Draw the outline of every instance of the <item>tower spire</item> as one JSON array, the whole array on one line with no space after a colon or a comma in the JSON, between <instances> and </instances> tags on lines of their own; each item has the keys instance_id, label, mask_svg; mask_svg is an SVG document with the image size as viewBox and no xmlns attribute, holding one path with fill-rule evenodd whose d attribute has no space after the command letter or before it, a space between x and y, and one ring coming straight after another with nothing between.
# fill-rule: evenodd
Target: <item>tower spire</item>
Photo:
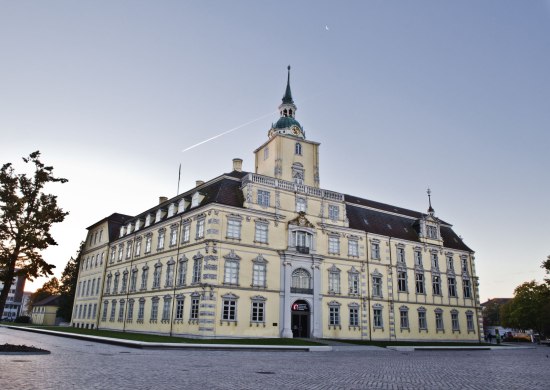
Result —
<instances>
[{"instance_id":1,"label":"tower spire","mask_svg":"<svg viewBox=\"0 0 550 390\"><path fill-rule=\"evenodd\" d=\"M429 188L428 187L427 191L429 202L428 214L433 215L434 213L434 209L432 208L431 201L431 189Z\"/></svg>"},{"instance_id":2,"label":"tower spire","mask_svg":"<svg viewBox=\"0 0 550 390\"><path fill-rule=\"evenodd\" d=\"M290 71L291 67L289 64L287 68L288 69L287 82L285 93L282 99L283 104L294 104L291 92L290 83Z\"/></svg>"}]
</instances>

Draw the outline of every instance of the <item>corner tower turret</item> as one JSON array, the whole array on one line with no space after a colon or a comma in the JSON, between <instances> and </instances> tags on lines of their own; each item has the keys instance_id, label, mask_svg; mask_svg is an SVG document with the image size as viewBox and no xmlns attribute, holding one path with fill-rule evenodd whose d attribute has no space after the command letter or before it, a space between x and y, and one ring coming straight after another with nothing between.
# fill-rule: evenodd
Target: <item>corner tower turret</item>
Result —
<instances>
[{"instance_id":1,"label":"corner tower turret","mask_svg":"<svg viewBox=\"0 0 550 390\"><path fill-rule=\"evenodd\" d=\"M290 85L290 65L288 67L287 83L285 93L279 106L280 117L276 123L272 125L268 133L269 140L254 151L256 164L256 173L277 178L283 180L319 188L319 143L306 140L302 125L294 118L297 108L292 97Z\"/></svg>"}]
</instances>

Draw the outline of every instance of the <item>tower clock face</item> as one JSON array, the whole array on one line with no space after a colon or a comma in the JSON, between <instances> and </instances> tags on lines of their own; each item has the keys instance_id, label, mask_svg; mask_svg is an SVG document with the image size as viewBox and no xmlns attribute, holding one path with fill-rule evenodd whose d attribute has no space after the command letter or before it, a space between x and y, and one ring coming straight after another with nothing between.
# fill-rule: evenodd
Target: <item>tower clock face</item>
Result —
<instances>
[{"instance_id":1,"label":"tower clock face","mask_svg":"<svg viewBox=\"0 0 550 390\"><path fill-rule=\"evenodd\" d=\"M293 126L291 130L293 134L298 135L300 133L300 129L296 126Z\"/></svg>"}]
</instances>

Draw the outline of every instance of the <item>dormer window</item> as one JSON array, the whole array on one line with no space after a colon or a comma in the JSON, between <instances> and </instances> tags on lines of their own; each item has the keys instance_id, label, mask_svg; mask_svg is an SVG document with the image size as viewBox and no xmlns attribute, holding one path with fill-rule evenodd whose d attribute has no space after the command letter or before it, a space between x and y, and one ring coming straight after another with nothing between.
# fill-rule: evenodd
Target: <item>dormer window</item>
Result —
<instances>
[{"instance_id":1,"label":"dormer window","mask_svg":"<svg viewBox=\"0 0 550 390\"><path fill-rule=\"evenodd\" d=\"M156 213L155 220L155 222L159 222L163 217L165 212L164 211L163 209L158 209Z\"/></svg>"},{"instance_id":2,"label":"dormer window","mask_svg":"<svg viewBox=\"0 0 550 390\"><path fill-rule=\"evenodd\" d=\"M125 228L123 225L120 229L120 237L123 237L125 234Z\"/></svg>"},{"instance_id":3,"label":"dormer window","mask_svg":"<svg viewBox=\"0 0 550 390\"><path fill-rule=\"evenodd\" d=\"M151 225L152 217L151 213L150 215L149 213L146 217L145 223L145 227L147 227Z\"/></svg>"},{"instance_id":4,"label":"dormer window","mask_svg":"<svg viewBox=\"0 0 550 390\"><path fill-rule=\"evenodd\" d=\"M181 199L178 204L178 213L183 213L181 212L185 211L186 204L185 199Z\"/></svg>"},{"instance_id":5,"label":"dormer window","mask_svg":"<svg viewBox=\"0 0 550 390\"><path fill-rule=\"evenodd\" d=\"M176 206L173 202L172 205L171 203L168 210L168 214L167 216L168 218L174 215L175 214Z\"/></svg>"},{"instance_id":6,"label":"dormer window","mask_svg":"<svg viewBox=\"0 0 550 390\"><path fill-rule=\"evenodd\" d=\"M191 207L197 207L199 205L200 201L200 194L199 192L195 192L192 197Z\"/></svg>"},{"instance_id":7,"label":"dormer window","mask_svg":"<svg viewBox=\"0 0 550 390\"><path fill-rule=\"evenodd\" d=\"M434 239L438 239L437 230L436 226L427 225L427 234L428 238Z\"/></svg>"}]
</instances>

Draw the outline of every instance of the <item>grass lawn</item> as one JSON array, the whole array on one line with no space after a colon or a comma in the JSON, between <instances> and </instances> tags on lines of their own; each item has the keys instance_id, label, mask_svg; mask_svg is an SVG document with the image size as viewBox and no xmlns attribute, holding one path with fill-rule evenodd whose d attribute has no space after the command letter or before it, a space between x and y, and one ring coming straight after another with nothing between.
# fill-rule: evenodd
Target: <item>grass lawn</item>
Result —
<instances>
[{"instance_id":1,"label":"grass lawn","mask_svg":"<svg viewBox=\"0 0 550 390\"><path fill-rule=\"evenodd\" d=\"M335 341L358 345L369 345L381 347L396 346L461 346L496 346L496 344L483 343L473 342L436 342L438 341L430 342L423 342L401 341L379 341L357 340L333 340Z\"/></svg>"},{"instance_id":2,"label":"grass lawn","mask_svg":"<svg viewBox=\"0 0 550 390\"><path fill-rule=\"evenodd\" d=\"M265 338L247 339L243 338L233 339L201 339L177 337L158 335L124 332L105 330L87 329L68 327L44 326L30 326L33 328L69 333L113 338L138 341L147 342L178 343L223 344L258 345L304 346L324 345L319 343L301 339L271 338L263 339ZM23 324L5 323L7 325L19 326Z\"/></svg>"}]
</instances>

